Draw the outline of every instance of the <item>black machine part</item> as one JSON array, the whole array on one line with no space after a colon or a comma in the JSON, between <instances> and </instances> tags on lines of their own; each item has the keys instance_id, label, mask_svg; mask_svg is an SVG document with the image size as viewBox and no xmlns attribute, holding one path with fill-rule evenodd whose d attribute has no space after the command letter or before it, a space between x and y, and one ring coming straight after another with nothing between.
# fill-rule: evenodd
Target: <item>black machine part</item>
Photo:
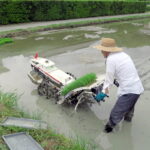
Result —
<instances>
[{"instance_id":1,"label":"black machine part","mask_svg":"<svg viewBox=\"0 0 150 150\"><path fill-rule=\"evenodd\" d=\"M115 87L119 87L119 84L117 80L115 78L113 83L115 83L113 84L117 86Z\"/></svg>"},{"instance_id":2,"label":"black machine part","mask_svg":"<svg viewBox=\"0 0 150 150\"><path fill-rule=\"evenodd\" d=\"M95 94L97 95L98 93L102 92L103 87L104 83L103 83L98 86L91 88L91 91ZM115 78L113 84L117 87L119 87L119 84L117 80Z\"/></svg>"},{"instance_id":3,"label":"black machine part","mask_svg":"<svg viewBox=\"0 0 150 150\"><path fill-rule=\"evenodd\" d=\"M98 86L91 88L91 91L96 95L102 91L103 87L103 83Z\"/></svg>"}]
</instances>

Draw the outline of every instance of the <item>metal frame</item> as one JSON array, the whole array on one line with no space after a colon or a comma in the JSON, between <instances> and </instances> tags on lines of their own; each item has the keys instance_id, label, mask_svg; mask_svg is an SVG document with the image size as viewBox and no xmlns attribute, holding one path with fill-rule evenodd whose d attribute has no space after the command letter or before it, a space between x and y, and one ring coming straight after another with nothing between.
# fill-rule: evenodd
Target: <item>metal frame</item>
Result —
<instances>
[{"instance_id":1,"label":"metal frame","mask_svg":"<svg viewBox=\"0 0 150 150\"><path fill-rule=\"evenodd\" d=\"M13 126L27 128L29 129L47 129L48 127L47 123L43 121L39 120L35 120L26 118L22 118L10 117L6 117L2 122L1 124L0 122L0 125L5 126ZM36 122L40 124L38 125L40 125L41 122L41 126L38 126L40 127L39 128L37 127L38 128L34 127L28 127L24 125L20 126L21 125L13 125L5 124L5 123L8 119L17 120L15 121L20 120L27 121L25 120L30 121L37 123ZM46 128L40 128L41 127L42 125L42 123L46 125Z\"/></svg>"},{"instance_id":2,"label":"metal frame","mask_svg":"<svg viewBox=\"0 0 150 150\"><path fill-rule=\"evenodd\" d=\"M17 136L22 135L28 136L26 137L30 139L29 140L35 144L35 147L36 145L38 149L36 150L44 150L39 143L36 142L30 135L25 132L21 132L13 134L3 135L2 137L5 142L9 148L11 150L16 150L12 148L11 145L7 140L7 138L15 136L13 137ZM23 150L25 150L24 148ZM20 150L21 150L21 149L20 148Z\"/></svg>"}]
</instances>

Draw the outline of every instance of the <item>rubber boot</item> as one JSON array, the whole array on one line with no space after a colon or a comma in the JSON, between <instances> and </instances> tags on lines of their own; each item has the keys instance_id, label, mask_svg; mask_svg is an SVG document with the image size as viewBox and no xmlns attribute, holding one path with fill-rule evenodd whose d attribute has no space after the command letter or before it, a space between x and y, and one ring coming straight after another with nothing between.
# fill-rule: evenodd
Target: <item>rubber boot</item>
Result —
<instances>
[{"instance_id":1,"label":"rubber boot","mask_svg":"<svg viewBox=\"0 0 150 150\"><path fill-rule=\"evenodd\" d=\"M105 133L109 133L113 131L113 127L111 125L107 123L105 126L104 131Z\"/></svg>"},{"instance_id":2,"label":"rubber boot","mask_svg":"<svg viewBox=\"0 0 150 150\"><path fill-rule=\"evenodd\" d=\"M125 116L124 119L125 121L130 122L132 121L132 117L128 116Z\"/></svg>"}]
</instances>

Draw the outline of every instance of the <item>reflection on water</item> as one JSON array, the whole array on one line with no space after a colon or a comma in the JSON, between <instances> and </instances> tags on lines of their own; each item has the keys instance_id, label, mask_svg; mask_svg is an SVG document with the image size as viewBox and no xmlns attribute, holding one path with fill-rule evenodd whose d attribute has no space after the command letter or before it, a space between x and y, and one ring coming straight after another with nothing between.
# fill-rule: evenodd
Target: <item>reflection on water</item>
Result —
<instances>
[{"instance_id":1,"label":"reflection on water","mask_svg":"<svg viewBox=\"0 0 150 150\"><path fill-rule=\"evenodd\" d=\"M94 41L104 36L107 37L111 37L116 39L119 46L124 47L133 48L138 47L145 46L150 44L149 36L149 32L150 26L149 28L150 21L148 20L142 20L140 21L136 21L120 23L105 24L100 26L91 26L81 27L73 29L64 29L57 31L51 31L35 33L35 34L27 36L15 37L15 41L14 43L10 43L0 47L0 52L1 56L7 56L11 54L12 55L17 55L21 53L23 54L30 55L37 51L41 54L46 55L44 56L49 56L60 53L65 52L69 50L75 50L81 48L87 47L88 46Z\"/></svg>"},{"instance_id":2,"label":"reflection on water","mask_svg":"<svg viewBox=\"0 0 150 150\"><path fill-rule=\"evenodd\" d=\"M140 21L134 21L130 22L106 24L97 26L81 27L73 29L70 29L42 32L23 37L16 37L14 43L7 44L0 47L0 87L5 91L14 91L22 95L18 103L20 108L33 114L40 115L42 119L48 122L53 129L70 137L80 136L91 141L97 145L97 150L145 150L149 149L150 145L149 141L150 135L149 131L150 123L149 119L147 118L147 114L149 114L149 108L150 104L149 97L150 83L149 85L150 74L149 70L150 62L150 42L149 38L150 26L150 20L142 20ZM123 47L126 52L132 57L134 61L145 88L145 92L141 97L136 107L135 116L132 124L123 122L116 129L115 133L109 134L104 134L103 129L104 125L107 121L110 112L115 102L116 96L116 88L112 88L110 92L110 98L100 105L100 106L96 104L91 107L87 105L80 106L77 113L71 117L70 115L73 110L73 106L63 105L56 105L54 99L48 100L37 95L36 86L28 79L27 74L30 70L29 60L31 55L35 55L33 54L38 51L40 56L49 58L56 63L56 66L65 71L71 72L78 77L87 73L92 72L99 74L105 73L105 61L100 52L92 48L99 40L102 37L111 37L116 39L119 46Z\"/></svg>"},{"instance_id":3,"label":"reflection on water","mask_svg":"<svg viewBox=\"0 0 150 150\"><path fill-rule=\"evenodd\" d=\"M127 22L124 24L120 23L116 25L116 23L115 23L110 27L117 30L118 31L117 34L115 33L107 35L106 36L106 37L110 37L114 38L119 42L117 42L119 46L123 47L132 48L145 46L150 45L150 38L148 34L144 32L140 32L143 30L143 31L145 30L149 31L150 29L147 28L147 24L149 24L149 21L146 21L146 24L144 21L140 21L139 24L141 25L136 25L132 23L128 22ZM108 27L110 26L108 25L107 25Z\"/></svg>"}]
</instances>

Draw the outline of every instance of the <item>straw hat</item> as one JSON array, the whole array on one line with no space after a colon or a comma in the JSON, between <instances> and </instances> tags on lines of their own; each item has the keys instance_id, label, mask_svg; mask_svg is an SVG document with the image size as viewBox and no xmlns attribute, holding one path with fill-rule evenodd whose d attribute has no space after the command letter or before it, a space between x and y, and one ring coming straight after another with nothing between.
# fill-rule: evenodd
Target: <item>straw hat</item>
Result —
<instances>
[{"instance_id":1,"label":"straw hat","mask_svg":"<svg viewBox=\"0 0 150 150\"><path fill-rule=\"evenodd\" d=\"M114 39L110 38L102 38L100 42L102 43L93 47L94 48L95 48L102 51L111 52L118 52L122 51L122 48L117 47L116 45L116 41Z\"/></svg>"}]
</instances>

